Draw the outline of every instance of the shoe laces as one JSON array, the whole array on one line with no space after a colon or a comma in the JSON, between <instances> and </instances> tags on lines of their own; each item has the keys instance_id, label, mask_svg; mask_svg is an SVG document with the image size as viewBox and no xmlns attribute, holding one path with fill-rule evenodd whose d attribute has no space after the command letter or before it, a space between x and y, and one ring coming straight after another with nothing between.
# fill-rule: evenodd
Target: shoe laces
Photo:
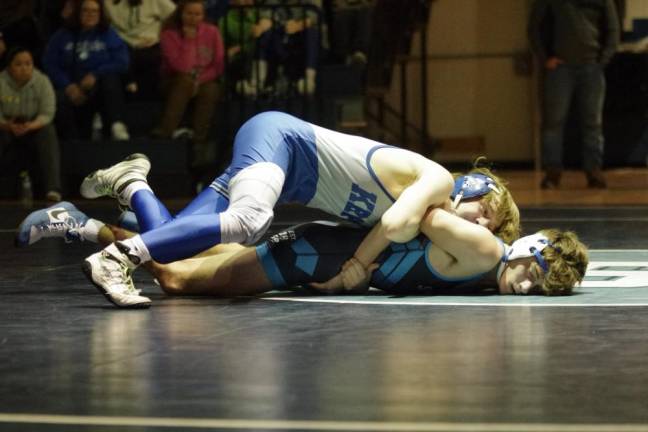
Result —
<instances>
[{"instance_id":1,"label":"shoe laces","mask_svg":"<svg viewBox=\"0 0 648 432\"><path fill-rule=\"evenodd\" d=\"M81 234L81 230L83 227L74 217L70 216L64 220L52 222L37 226L43 237L61 236L67 244L76 241L83 241L84 239Z\"/></svg>"},{"instance_id":2,"label":"shoe laces","mask_svg":"<svg viewBox=\"0 0 648 432\"><path fill-rule=\"evenodd\" d=\"M107 265L102 265L101 269L103 274L104 279L110 281L112 287L118 288L116 290L123 294L137 296L141 293L141 290L135 288L132 278L132 270L123 262L111 254L104 251L103 256L106 260Z\"/></svg>"},{"instance_id":3,"label":"shoe laces","mask_svg":"<svg viewBox=\"0 0 648 432\"><path fill-rule=\"evenodd\" d=\"M56 221L58 222L53 222L37 226L37 227L43 236L58 236L62 234L65 236L66 232L69 228L68 224L64 221Z\"/></svg>"},{"instance_id":4,"label":"shoe laces","mask_svg":"<svg viewBox=\"0 0 648 432\"><path fill-rule=\"evenodd\" d=\"M95 187L95 190L98 195L108 196L112 198L116 198L117 196L114 191L111 182L110 184L106 183L98 182Z\"/></svg>"},{"instance_id":5,"label":"shoe laces","mask_svg":"<svg viewBox=\"0 0 648 432\"><path fill-rule=\"evenodd\" d=\"M64 239L67 244L74 241L83 241L85 240L82 235L81 230L85 226L79 223L75 217L69 216L65 222L68 228L67 232L65 234Z\"/></svg>"}]
</instances>

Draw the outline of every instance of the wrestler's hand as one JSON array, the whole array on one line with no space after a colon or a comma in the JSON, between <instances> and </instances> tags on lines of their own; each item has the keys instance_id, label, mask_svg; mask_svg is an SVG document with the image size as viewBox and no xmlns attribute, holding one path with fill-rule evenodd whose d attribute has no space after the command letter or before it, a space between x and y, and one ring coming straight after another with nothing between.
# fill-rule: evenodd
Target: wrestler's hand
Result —
<instances>
[{"instance_id":1,"label":"wrestler's hand","mask_svg":"<svg viewBox=\"0 0 648 432\"><path fill-rule=\"evenodd\" d=\"M327 281L322 283L315 283L315 282L308 284L314 289L325 294L363 294L368 290L372 272L380 266L374 262L367 269L355 258L352 258L343 264L342 270L339 274Z\"/></svg>"},{"instance_id":2,"label":"wrestler's hand","mask_svg":"<svg viewBox=\"0 0 648 432\"><path fill-rule=\"evenodd\" d=\"M379 267L379 265L375 263L370 264L368 268L366 268L354 257L353 257L344 263L341 274L345 293L354 294L359 294L364 293L368 290L370 281L373 271Z\"/></svg>"},{"instance_id":3,"label":"wrestler's hand","mask_svg":"<svg viewBox=\"0 0 648 432\"><path fill-rule=\"evenodd\" d=\"M309 286L322 294L338 294L344 291L344 286L341 273L337 274L337 275L325 282L318 283L316 282L309 283Z\"/></svg>"}]
</instances>

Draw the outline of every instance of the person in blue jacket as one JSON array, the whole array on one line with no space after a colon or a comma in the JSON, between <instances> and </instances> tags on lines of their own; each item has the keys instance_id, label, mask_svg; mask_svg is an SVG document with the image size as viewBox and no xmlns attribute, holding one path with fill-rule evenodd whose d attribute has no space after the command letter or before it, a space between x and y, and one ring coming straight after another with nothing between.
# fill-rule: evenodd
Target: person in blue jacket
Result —
<instances>
[{"instance_id":1,"label":"person in blue jacket","mask_svg":"<svg viewBox=\"0 0 648 432\"><path fill-rule=\"evenodd\" d=\"M124 100L120 75L127 71L129 63L128 47L125 43L109 25L102 3L97 0L83 0L63 27L52 36L45 50L43 65L57 92L58 106L57 127L64 138L91 138L93 117L97 111L101 116L103 127L109 127L113 140L129 140L128 131L122 120Z\"/></svg>"}]
</instances>

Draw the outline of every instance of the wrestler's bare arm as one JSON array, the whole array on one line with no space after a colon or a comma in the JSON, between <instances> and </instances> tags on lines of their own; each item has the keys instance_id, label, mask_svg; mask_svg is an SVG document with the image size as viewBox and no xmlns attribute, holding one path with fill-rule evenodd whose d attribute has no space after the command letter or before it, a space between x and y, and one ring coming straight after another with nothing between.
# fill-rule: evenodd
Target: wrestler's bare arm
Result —
<instances>
[{"instance_id":1,"label":"wrestler's bare arm","mask_svg":"<svg viewBox=\"0 0 648 432\"><path fill-rule=\"evenodd\" d=\"M451 259L443 263L433 263L436 269L446 276L459 277L488 271L492 269L502 257L502 246L499 240L485 227L472 223L439 208L434 208L427 212L420 226L422 233L431 240L435 248L444 251Z\"/></svg>"},{"instance_id":2,"label":"wrestler's bare arm","mask_svg":"<svg viewBox=\"0 0 648 432\"><path fill-rule=\"evenodd\" d=\"M432 258L435 269L447 276L460 277L488 271L494 267L501 257L501 244L493 234L486 228L465 220L439 208L434 208L427 211L420 225L420 229L434 244L437 254ZM314 288L323 292L334 293L342 291L348 292L366 289L371 273L375 268L374 262L379 255L390 243L383 225L379 223L372 228L356 251L353 258L344 265L341 273L328 281L321 283L311 284ZM344 273L348 271L354 271L355 277ZM358 270L363 268L367 271L364 275Z\"/></svg>"},{"instance_id":3,"label":"wrestler's bare arm","mask_svg":"<svg viewBox=\"0 0 648 432\"><path fill-rule=\"evenodd\" d=\"M372 161L372 167L390 192L397 197L396 201L384 214L381 219L385 234L390 241L405 243L415 237L419 232L419 226L426 211L429 207L442 206L449 202L448 198L454 186L452 175L440 165L417 154L399 149L386 149L377 152Z\"/></svg>"}]
</instances>

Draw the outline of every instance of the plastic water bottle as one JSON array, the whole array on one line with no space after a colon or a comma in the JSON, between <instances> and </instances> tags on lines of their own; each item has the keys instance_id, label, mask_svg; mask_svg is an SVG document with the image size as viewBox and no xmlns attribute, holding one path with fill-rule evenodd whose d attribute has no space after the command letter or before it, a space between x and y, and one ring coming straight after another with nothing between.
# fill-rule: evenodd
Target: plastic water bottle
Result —
<instances>
[{"instance_id":1,"label":"plastic water bottle","mask_svg":"<svg viewBox=\"0 0 648 432\"><path fill-rule=\"evenodd\" d=\"M31 179L27 171L23 171L20 173L21 187L21 199L24 205L31 206L33 202L33 192Z\"/></svg>"}]
</instances>

